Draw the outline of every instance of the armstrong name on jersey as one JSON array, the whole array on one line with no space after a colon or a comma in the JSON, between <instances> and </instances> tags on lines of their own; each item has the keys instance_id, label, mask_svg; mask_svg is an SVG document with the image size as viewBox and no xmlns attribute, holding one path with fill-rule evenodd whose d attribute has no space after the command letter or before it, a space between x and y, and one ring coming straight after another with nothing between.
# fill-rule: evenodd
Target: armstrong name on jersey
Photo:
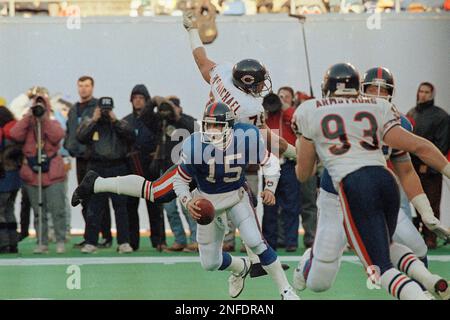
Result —
<instances>
[{"instance_id":1,"label":"armstrong name on jersey","mask_svg":"<svg viewBox=\"0 0 450 320\"><path fill-rule=\"evenodd\" d=\"M328 170L335 184L340 182L346 175L364 166L385 166L386 162L381 150L383 136L393 127L400 124L399 120L400 116L398 112L392 104L386 100L377 98L359 98L337 98L315 99L304 102L296 111L294 115L296 128L305 138L313 141L317 152L324 165Z\"/></svg>"}]
</instances>

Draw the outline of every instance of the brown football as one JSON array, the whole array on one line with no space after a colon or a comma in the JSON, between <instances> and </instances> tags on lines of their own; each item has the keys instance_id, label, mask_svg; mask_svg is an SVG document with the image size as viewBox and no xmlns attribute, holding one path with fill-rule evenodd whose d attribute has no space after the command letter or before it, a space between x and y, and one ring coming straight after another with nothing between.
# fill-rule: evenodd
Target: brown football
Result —
<instances>
[{"instance_id":1,"label":"brown football","mask_svg":"<svg viewBox=\"0 0 450 320\"><path fill-rule=\"evenodd\" d=\"M214 220L215 215L215 211L214 207L210 201L206 199L202 198L203 199L198 199L195 203L197 206L201 208L201 209L200 213L202 217L196 221L200 224L202 225L206 225L210 223Z\"/></svg>"}]
</instances>

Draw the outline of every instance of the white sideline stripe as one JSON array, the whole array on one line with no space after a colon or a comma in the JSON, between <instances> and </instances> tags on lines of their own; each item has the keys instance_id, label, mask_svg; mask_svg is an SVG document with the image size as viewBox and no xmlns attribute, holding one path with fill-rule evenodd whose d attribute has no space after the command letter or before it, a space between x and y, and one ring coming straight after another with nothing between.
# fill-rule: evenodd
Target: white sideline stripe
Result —
<instances>
[{"instance_id":1,"label":"white sideline stripe","mask_svg":"<svg viewBox=\"0 0 450 320\"><path fill-rule=\"evenodd\" d=\"M124 264L165 264L188 263L199 263L200 261L199 257L195 257L191 256L192 257L106 257L98 258L94 257L78 258L29 258L7 259L0 259L0 266L31 266L66 265L101 265ZM428 261L450 262L450 255L441 255L437 256L429 256ZM298 262L301 256L283 256L279 259L284 262ZM360 263L356 256L343 256L342 261L353 263Z\"/></svg>"}]
</instances>

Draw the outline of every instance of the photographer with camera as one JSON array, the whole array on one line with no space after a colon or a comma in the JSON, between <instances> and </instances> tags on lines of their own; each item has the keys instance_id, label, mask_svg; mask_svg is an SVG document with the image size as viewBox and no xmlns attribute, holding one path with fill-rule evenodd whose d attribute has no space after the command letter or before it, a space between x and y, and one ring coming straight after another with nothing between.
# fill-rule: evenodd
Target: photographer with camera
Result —
<instances>
[{"instance_id":1,"label":"photographer with camera","mask_svg":"<svg viewBox=\"0 0 450 320\"><path fill-rule=\"evenodd\" d=\"M152 131L156 133L158 137L158 144L156 152L156 157L153 161L151 170L156 177L160 176L178 161L178 157L177 150L173 149L179 145L182 140L200 128L194 118L183 113L179 98L175 96L163 97L158 96L153 99L154 105L156 105L156 112L151 112L147 108L144 113L143 118L148 124ZM189 226L191 243L187 245L187 239L178 208L176 198L170 202L164 204L170 226L175 237L175 241L171 247L166 249L166 251L187 251L191 252L197 250L196 235L197 224L186 211L183 211Z\"/></svg>"},{"instance_id":2,"label":"photographer with camera","mask_svg":"<svg viewBox=\"0 0 450 320\"><path fill-rule=\"evenodd\" d=\"M64 196L65 198L64 185L65 175L63 158L59 155L60 143L64 136L64 131L58 121L50 119L51 108L48 96L44 95L37 95L32 98L32 105L23 118L17 122L10 132L11 138L18 142L23 144L24 163L20 170L20 175L23 181L35 215L34 224L39 241L34 253L48 253L48 211L52 215L57 243L56 253L65 253L64 245L66 226L65 207Z\"/></svg>"},{"instance_id":3,"label":"photographer with camera","mask_svg":"<svg viewBox=\"0 0 450 320\"><path fill-rule=\"evenodd\" d=\"M7 108L5 102L0 101L0 254L5 253L18 253L18 249L17 244L18 240L17 233L17 224L14 213L14 204L17 193L21 186L21 182L19 172L22 157L21 146L13 142L10 136L10 130L16 123L13 113Z\"/></svg>"},{"instance_id":4,"label":"photographer with camera","mask_svg":"<svg viewBox=\"0 0 450 320\"><path fill-rule=\"evenodd\" d=\"M127 121L136 134L136 140L129 155L129 164L134 174L145 177L146 179L155 180L159 176L152 176L149 170L151 162L157 147L158 141L157 135L146 126L142 120L141 116L145 108L153 108L153 104L149 93L145 85L139 84L132 89L130 100L133 109L132 113L126 116L123 120ZM164 220L160 218L163 216L163 208L161 204L156 204L146 200L146 204L150 225L150 239L153 247L162 250L166 245L164 225ZM134 251L139 249L140 236L139 217L138 210L140 199L132 197L127 197L127 205L129 220L130 240L130 244Z\"/></svg>"},{"instance_id":5,"label":"photographer with camera","mask_svg":"<svg viewBox=\"0 0 450 320\"><path fill-rule=\"evenodd\" d=\"M70 155L76 159L76 173L78 185L82 181L87 172L87 168L88 162L86 158L86 146L81 144L77 138L77 131L81 123L87 119L91 119L97 106L98 100L93 96L94 88L94 79L90 76L82 76L77 81L77 88L80 99L69 110L66 128L66 136L64 142L64 146L68 151ZM111 215L108 206L101 212L102 220L100 230L102 234L103 240L99 245L99 247L110 247L112 242L111 227ZM86 224L87 208L87 203L82 203L82 216ZM74 247L79 248L83 247L85 243L83 240L82 242L75 244Z\"/></svg>"},{"instance_id":6,"label":"photographer with camera","mask_svg":"<svg viewBox=\"0 0 450 320\"><path fill-rule=\"evenodd\" d=\"M77 138L80 143L86 146L86 156L88 163L88 170L93 170L100 176L104 178L125 175L129 174L126 157L129 151L129 146L133 145L135 141L135 134L133 130L125 120L118 120L113 111L114 104L112 97L103 97L98 100L98 105L94 111L93 117L82 122L77 132ZM87 212L85 239L86 243L81 250L84 253L92 253L97 250L98 240L98 234L100 230L101 213L104 208L109 207L108 199L111 197L115 214L117 231L118 253L131 253L133 250L129 243L129 226L127 210L127 197L115 194L109 194L105 193L93 195L89 202Z\"/></svg>"},{"instance_id":7,"label":"photographer with camera","mask_svg":"<svg viewBox=\"0 0 450 320\"><path fill-rule=\"evenodd\" d=\"M13 99L9 105L8 109L12 112L16 120L22 119L29 109L32 103L32 99L38 95L45 96L49 97L48 89L42 86L33 86L23 93ZM31 205L28 196L26 192L25 186L22 186L21 191L21 198L20 221L20 232L19 241L23 240L29 236L30 215L31 211Z\"/></svg>"}]
</instances>

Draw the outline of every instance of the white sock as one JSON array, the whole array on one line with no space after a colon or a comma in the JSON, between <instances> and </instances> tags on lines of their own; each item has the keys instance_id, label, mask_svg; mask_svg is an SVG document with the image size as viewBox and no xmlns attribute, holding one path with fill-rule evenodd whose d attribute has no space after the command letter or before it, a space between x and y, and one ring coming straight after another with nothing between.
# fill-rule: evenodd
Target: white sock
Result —
<instances>
[{"instance_id":1,"label":"white sock","mask_svg":"<svg viewBox=\"0 0 450 320\"><path fill-rule=\"evenodd\" d=\"M400 300L429 300L424 294L424 293L420 286L409 278L409 277L403 274L394 268L392 268L383 273L381 277L381 283L382 287L386 289L391 295Z\"/></svg>"},{"instance_id":2,"label":"white sock","mask_svg":"<svg viewBox=\"0 0 450 320\"><path fill-rule=\"evenodd\" d=\"M290 288L290 285L288 281L285 273L282 267L279 259L277 258L274 262L269 265L264 265L262 266L264 270L268 273L275 282L279 290L280 294L282 294L286 289Z\"/></svg>"},{"instance_id":3,"label":"white sock","mask_svg":"<svg viewBox=\"0 0 450 320\"><path fill-rule=\"evenodd\" d=\"M109 192L114 193L120 195L124 195L141 198L142 196L144 183L151 184L143 178L137 175L129 175L125 176L121 176L109 178L103 178L99 177L95 180L94 187L94 193ZM148 187L150 194L150 184ZM144 198L145 196L145 187L144 189Z\"/></svg>"},{"instance_id":4,"label":"white sock","mask_svg":"<svg viewBox=\"0 0 450 320\"><path fill-rule=\"evenodd\" d=\"M228 270L230 271L234 274L236 275L240 275L245 271L245 267L244 260L240 258L238 258L231 256L231 264L224 270Z\"/></svg>"},{"instance_id":5,"label":"white sock","mask_svg":"<svg viewBox=\"0 0 450 320\"><path fill-rule=\"evenodd\" d=\"M434 286L441 277L433 274L426 268L422 261L421 261L412 253L410 249L405 246L398 243L393 243L390 248L391 259L394 265L399 270L405 273L409 276L423 285L429 292L433 293L435 290Z\"/></svg>"}]
</instances>

